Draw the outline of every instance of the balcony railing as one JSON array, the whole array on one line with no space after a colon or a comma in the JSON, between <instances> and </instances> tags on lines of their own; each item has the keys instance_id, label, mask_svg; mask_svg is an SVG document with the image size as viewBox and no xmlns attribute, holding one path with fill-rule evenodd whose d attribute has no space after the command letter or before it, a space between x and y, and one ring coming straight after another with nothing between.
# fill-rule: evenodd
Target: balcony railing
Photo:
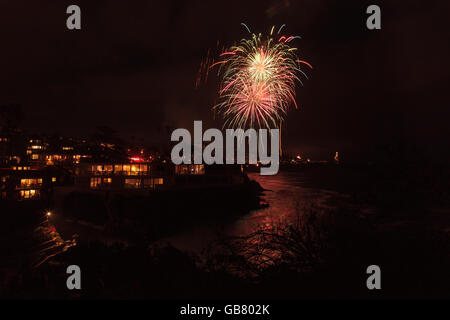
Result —
<instances>
[{"instance_id":1,"label":"balcony railing","mask_svg":"<svg viewBox=\"0 0 450 320\"><path fill-rule=\"evenodd\" d=\"M100 171L88 171L89 176L90 175L101 176L149 176L151 172L147 171Z\"/></svg>"},{"instance_id":2,"label":"balcony railing","mask_svg":"<svg viewBox=\"0 0 450 320\"><path fill-rule=\"evenodd\" d=\"M16 190L29 189L40 189L42 187L42 183L38 183L34 184L20 185L16 186Z\"/></svg>"}]
</instances>

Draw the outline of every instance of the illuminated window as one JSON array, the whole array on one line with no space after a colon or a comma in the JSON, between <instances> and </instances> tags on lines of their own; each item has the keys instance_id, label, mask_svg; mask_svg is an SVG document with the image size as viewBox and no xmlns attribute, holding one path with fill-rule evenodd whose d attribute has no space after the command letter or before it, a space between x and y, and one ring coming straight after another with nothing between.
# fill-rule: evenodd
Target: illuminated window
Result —
<instances>
[{"instance_id":1,"label":"illuminated window","mask_svg":"<svg viewBox=\"0 0 450 320\"><path fill-rule=\"evenodd\" d=\"M142 175L148 175L149 168L147 164L117 164L113 165L91 165L91 171L97 174L106 174L125 175L133 176Z\"/></svg>"},{"instance_id":2,"label":"illuminated window","mask_svg":"<svg viewBox=\"0 0 450 320\"><path fill-rule=\"evenodd\" d=\"M175 173L178 175L202 175L205 173L203 164L190 164L186 165L177 165L175 168Z\"/></svg>"},{"instance_id":3,"label":"illuminated window","mask_svg":"<svg viewBox=\"0 0 450 320\"><path fill-rule=\"evenodd\" d=\"M122 174L123 168L123 166L121 165L114 165L114 173L118 174Z\"/></svg>"},{"instance_id":4,"label":"illuminated window","mask_svg":"<svg viewBox=\"0 0 450 320\"><path fill-rule=\"evenodd\" d=\"M125 179L125 188L140 188L141 186L141 180L139 179Z\"/></svg>"},{"instance_id":5,"label":"illuminated window","mask_svg":"<svg viewBox=\"0 0 450 320\"><path fill-rule=\"evenodd\" d=\"M147 178L149 179L144 179L144 188L152 188L152 189L157 187L158 185L162 185L163 183L163 178Z\"/></svg>"},{"instance_id":6,"label":"illuminated window","mask_svg":"<svg viewBox=\"0 0 450 320\"><path fill-rule=\"evenodd\" d=\"M97 174L112 174L113 170L113 165L92 165L91 167L91 171Z\"/></svg>"},{"instance_id":7,"label":"illuminated window","mask_svg":"<svg viewBox=\"0 0 450 320\"><path fill-rule=\"evenodd\" d=\"M32 154L31 159L34 160L38 160L39 159L39 155L37 154Z\"/></svg>"},{"instance_id":8,"label":"illuminated window","mask_svg":"<svg viewBox=\"0 0 450 320\"><path fill-rule=\"evenodd\" d=\"M52 182L56 182L57 178L56 180L56 177L52 177Z\"/></svg>"},{"instance_id":9,"label":"illuminated window","mask_svg":"<svg viewBox=\"0 0 450 320\"><path fill-rule=\"evenodd\" d=\"M103 181L103 183L107 184L111 184L112 182L112 178L104 178Z\"/></svg>"},{"instance_id":10,"label":"illuminated window","mask_svg":"<svg viewBox=\"0 0 450 320\"><path fill-rule=\"evenodd\" d=\"M91 178L90 181L90 187L93 188L98 188L101 184L101 178Z\"/></svg>"},{"instance_id":11,"label":"illuminated window","mask_svg":"<svg viewBox=\"0 0 450 320\"><path fill-rule=\"evenodd\" d=\"M42 178L37 178L39 179L21 179L21 182L20 186L23 187L38 186L42 185Z\"/></svg>"},{"instance_id":12,"label":"illuminated window","mask_svg":"<svg viewBox=\"0 0 450 320\"><path fill-rule=\"evenodd\" d=\"M30 199L39 197L40 193L39 190L35 190L31 189L32 190L21 190L20 193L20 198L23 199Z\"/></svg>"},{"instance_id":13,"label":"illuminated window","mask_svg":"<svg viewBox=\"0 0 450 320\"><path fill-rule=\"evenodd\" d=\"M144 164L141 164L140 167L140 171L143 175L147 175L148 169L148 165Z\"/></svg>"},{"instance_id":14,"label":"illuminated window","mask_svg":"<svg viewBox=\"0 0 450 320\"><path fill-rule=\"evenodd\" d=\"M123 168L122 169L123 174L128 175L147 175L148 173L148 165L144 164L133 164L131 165L127 165L119 166Z\"/></svg>"}]
</instances>

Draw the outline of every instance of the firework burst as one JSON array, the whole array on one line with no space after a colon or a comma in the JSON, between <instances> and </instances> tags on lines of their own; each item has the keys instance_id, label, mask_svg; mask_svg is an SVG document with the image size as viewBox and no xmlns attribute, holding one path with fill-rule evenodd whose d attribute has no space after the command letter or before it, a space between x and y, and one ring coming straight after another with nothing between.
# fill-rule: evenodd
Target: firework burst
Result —
<instances>
[{"instance_id":1,"label":"firework burst","mask_svg":"<svg viewBox=\"0 0 450 320\"><path fill-rule=\"evenodd\" d=\"M242 39L239 44L231 47L220 54L220 61L211 64L210 68L219 66L218 73L221 79L219 95L219 102L214 106L226 119L225 125L242 128L255 127L277 127L292 104L297 108L295 97L295 88L296 82L302 83L298 75L307 76L301 69L301 64L312 68L308 62L299 59L296 54L297 48L291 46L290 42L298 37L291 36L287 37L278 35L285 25L283 25L275 36L273 26L270 34L264 37L260 34L251 34L250 39Z\"/></svg>"}]
</instances>

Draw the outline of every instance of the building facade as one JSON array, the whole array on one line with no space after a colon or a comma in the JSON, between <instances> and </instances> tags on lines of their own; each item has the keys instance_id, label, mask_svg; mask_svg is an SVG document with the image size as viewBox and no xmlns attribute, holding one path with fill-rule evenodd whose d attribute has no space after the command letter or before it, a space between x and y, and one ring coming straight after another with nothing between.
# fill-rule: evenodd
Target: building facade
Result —
<instances>
[{"instance_id":1,"label":"building facade","mask_svg":"<svg viewBox=\"0 0 450 320\"><path fill-rule=\"evenodd\" d=\"M34 170L29 166L22 166L18 165L13 167L0 169L0 199L3 201L29 201L33 200L40 201L48 201L51 195L52 185L52 179L44 170Z\"/></svg>"},{"instance_id":2,"label":"building facade","mask_svg":"<svg viewBox=\"0 0 450 320\"><path fill-rule=\"evenodd\" d=\"M112 190L135 189L158 189L163 187L170 181L170 175L164 170L160 170L155 166L149 163L82 163L75 170L76 175L75 180L76 185L80 187L84 187L96 190Z\"/></svg>"}]
</instances>

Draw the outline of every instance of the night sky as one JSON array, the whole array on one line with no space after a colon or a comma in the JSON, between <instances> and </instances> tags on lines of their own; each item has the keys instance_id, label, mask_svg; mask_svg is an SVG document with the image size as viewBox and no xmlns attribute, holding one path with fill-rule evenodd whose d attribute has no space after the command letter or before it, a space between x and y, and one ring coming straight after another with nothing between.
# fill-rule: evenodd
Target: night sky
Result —
<instances>
[{"instance_id":1,"label":"night sky","mask_svg":"<svg viewBox=\"0 0 450 320\"><path fill-rule=\"evenodd\" d=\"M245 22L254 32L268 32L272 25L286 24L285 33L303 36L295 44L300 48L299 56L314 65L304 86L297 89L298 110L291 108L283 129L284 149L293 152L297 152L319 158L329 158L337 151L345 152L351 157L362 157L375 146L397 141L440 151L447 149L449 133L448 124L450 115L448 103L449 66L449 6L443 1L348 1L326 0L198 1L13 1L0 2L0 80L1 104L17 103L21 105L26 115L23 127L30 131L87 136L99 125L111 126L125 138L135 137L150 142L167 142L166 127L192 127L194 120L203 120L205 127L222 127L220 119L214 120L211 108L217 93L217 80L210 74L210 81L196 89L194 85L200 63L209 48L214 48L218 40L227 45L248 35L240 23ZM71 31L66 28L66 7L71 4L80 5L82 12L82 31ZM369 4L379 4L382 11L382 30L371 31L366 28L366 9Z\"/></svg>"}]
</instances>

